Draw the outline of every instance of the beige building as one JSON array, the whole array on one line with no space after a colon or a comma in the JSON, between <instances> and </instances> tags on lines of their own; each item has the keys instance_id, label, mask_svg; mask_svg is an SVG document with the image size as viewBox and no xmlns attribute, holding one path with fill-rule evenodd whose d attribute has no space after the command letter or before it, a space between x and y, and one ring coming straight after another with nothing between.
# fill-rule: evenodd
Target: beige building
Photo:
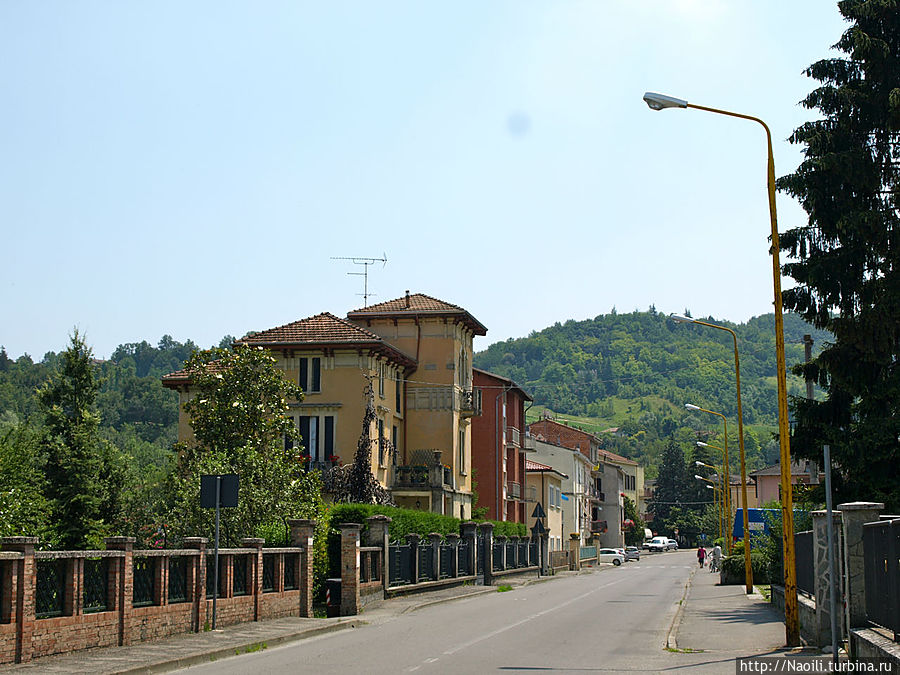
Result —
<instances>
[{"instance_id":1,"label":"beige building","mask_svg":"<svg viewBox=\"0 0 900 675\"><path fill-rule=\"evenodd\" d=\"M534 527L536 520L534 514L536 505L540 504L546 516L544 524L548 531L549 551L562 550L565 545L566 536L563 530L562 508L563 498L563 482L568 476L545 464L526 459L525 463L526 481L526 504L527 508L526 523L529 530Z\"/></svg>"},{"instance_id":2,"label":"beige building","mask_svg":"<svg viewBox=\"0 0 900 675\"><path fill-rule=\"evenodd\" d=\"M269 349L286 375L304 389L304 400L290 405L312 467L327 470L335 464L353 462L366 404L364 393L367 377L372 378L377 418L368 433L373 440L372 471L377 480L390 490L398 505L467 518L471 516L471 418L480 412L479 393L472 388L473 336L486 334L486 328L462 308L425 295L407 293L404 297L350 312L345 319L326 313L253 334L238 342ZM189 373L181 371L163 377L163 385L179 391L181 406L192 396ZM182 407L179 422L179 440L191 438L190 422Z\"/></svg>"}]
</instances>

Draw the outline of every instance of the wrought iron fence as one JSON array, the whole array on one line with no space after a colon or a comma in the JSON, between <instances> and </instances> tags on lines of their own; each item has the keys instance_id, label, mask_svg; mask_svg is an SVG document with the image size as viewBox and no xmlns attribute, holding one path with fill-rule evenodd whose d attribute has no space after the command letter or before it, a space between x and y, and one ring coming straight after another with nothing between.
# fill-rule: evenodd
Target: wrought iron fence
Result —
<instances>
[{"instance_id":1,"label":"wrought iron fence","mask_svg":"<svg viewBox=\"0 0 900 675\"><path fill-rule=\"evenodd\" d=\"M484 575L485 561L491 553L486 548L484 535L476 535L476 548L477 552L476 559L476 575L480 577Z\"/></svg>"},{"instance_id":2,"label":"wrought iron fence","mask_svg":"<svg viewBox=\"0 0 900 675\"><path fill-rule=\"evenodd\" d=\"M470 549L468 541L464 540L459 543L457 550L457 564L458 574L461 576L468 576L472 574L469 557L469 551Z\"/></svg>"},{"instance_id":3,"label":"wrought iron fence","mask_svg":"<svg viewBox=\"0 0 900 675\"><path fill-rule=\"evenodd\" d=\"M813 531L796 532L794 536L795 549L796 571L796 581L798 590L811 597L815 597L815 579L813 553Z\"/></svg>"},{"instance_id":4,"label":"wrought iron fence","mask_svg":"<svg viewBox=\"0 0 900 675\"><path fill-rule=\"evenodd\" d=\"M299 560L299 554L295 553L286 553L283 558L284 570L284 590L295 590L298 588L297 579L297 571Z\"/></svg>"},{"instance_id":5,"label":"wrought iron fence","mask_svg":"<svg viewBox=\"0 0 900 675\"><path fill-rule=\"evenodd\" d=\"M360 582L365 583L381 581L380 566L380 562L381 548L374 550L361 550Z\"/></svg>"},{"instance_id":6,"label":"wrought iron fence","mask_svg":"<svg viewBox=\"0 0 900 675\"><path fill-rule=\"evenodd\" d=\"M206 594L207 598L213 597L215 590L215 555L208 555L206 558ZM218 592L216 597L225 597L225 576L224 572L225 556L219 555L219 575Z\"/></svg>"},{"instance_id":7,"label":"wrought iron fence","mask_svg":"<svg viewBox=\"0 0 900 675\"><path fill-rule=\"evenodd\" d=\"M67 561L63 559L36 560L36 618L41 619L63 615L65 599L65 586Z\"/></svg>"},{"instance_id":8,"label":"wrought iron fence","mask_svg":"<svg viewBox=\"0 0 900 675\"><path fill-rule=\"evenodd\" d=\"M108 558L85 558L83 566L83 613L106 611L108 605L109 571Z\"/></svg>"},{"instance_id":9,"label":"wrought iron fence","mask_svg":"<svg viewBox=\"0 0 900 675\"><path fill-rule=\"evenodd\" d=\"M133 561L133 606L137 607L153 605L156 597L156 579L154 558L134 556Z\"/></svg>"},{"instance_id":10,"label":"wrought iron fence","mask_svg":"<svg viewBox=\"0 0 900 675\"><path fill-rule=\"evenodd\" d=\"M391 544L389 547L389 584L392 586L410 584L414 582L412 578L411 559L411 552L410 545L406 544Z\"/></svg>"},{"instance_id":11,"label":"wrought iron fence","mask_svg":"<svg viewBox=\"0 0 900 675\"><path fill-rule=\"evenodd\" d=\"M232 596L239 596L247 595L248 591L248 564L249 556L245 555L232 555Z\"/></svg>"},{"instance_id":12,"label":"wrought iron fence","mask_svg":"<svg viewBox=\"0 0 900 675\"><path fill-rule=\"evenodd\" d=\"M893 631L895 642L900 638L900 519L864 524L863 529L865 597L867 618L871 622Z\"/></svg>"},{"instance_id":13,"label":"wrought iron fence","mask_svg":"<svg viewBox=\"0 0 900 675\"><path fill-rule=\"evenodd\" d=\"M180 556L174 556L169 558L168 565L168 600L169 604L182 603L188 601L188 570L189 558Z\"/></svg>"},{"instance_id":14,"label":"wrought iron fence","mask_svg":"<svg viewBox=\"0 0 900 675\"><path fill-rule=\"evenodd\" d=\"M418 581L427 581L436 579L435 575L433 555L433 550L430 545L419 546L418 553L418 560L419 564L418 577Z\"/></svg>"},{"instance_id":15,"label":"wrought iron fence","mask_svg":"<svg viewBox=\"0 0 900 675\"><path fill-rule=\"evenodd\" d=\"M517 552L517 542L506 542L506 552L505 569L513 568L517 566L516 558Z\"/></svg>"},{"instance_id":16,"label":"wrought iron fence","mask_svg":"<svg viewBox=\"0 0 900 675\"><path fill-rule=\"evenodd\" d=\"M263 593L271 592L275 592L275 558L276 554L264 553L263 556L263 562L262 587Z\"/></svg>"},{"instance_id":17,"label":"wrought iron fence","mask_svg":"<svg viewBox=\"0 0 900 675\"><path fill-rule=\"evenodd\" d=\"M517 567L525 567L529 566L528 551L528 541L519 541L517 549Z\"/></svg>"},{"instance_id":18,"label":"wrought iron fence","mask_svg":"<svg viewBox=\"0 0 900 675\"><path fill-rule=\"evenodd\" d=\"M450 544L441 544L439 548L439 571L438 578L442 579L449 578L452 574L452 559L455 552L455 546Z\"/></svg>"},{"instance_id":19,"label":"wrought iron fence","mask_svg":"<svg viewBox=\"0 0 900 675\"><path fill-rule=\"evenodd\" d=\"M503 558L504 560L504 544L495 542L492 547L492 571L502 571L504 568Z\"/></svg>"},{"instance_id":20,"label":"wrought iron fence","mask_svg":"<svg viewBox=\"0 0 900 675\"><path fill-rule=\"evenodd\" d=\"M529 560L531 565L539 565L539 550L537 542L531 542L528 544L529 554Z\"/></svg>"}]
</instances>

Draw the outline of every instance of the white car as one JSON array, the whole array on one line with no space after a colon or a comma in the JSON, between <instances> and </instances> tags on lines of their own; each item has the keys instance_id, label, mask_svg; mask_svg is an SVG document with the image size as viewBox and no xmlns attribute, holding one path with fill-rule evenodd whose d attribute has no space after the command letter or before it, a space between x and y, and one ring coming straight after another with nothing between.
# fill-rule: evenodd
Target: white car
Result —
<instances>
[{"instance_id":1,"label":"white car","mask_svg":"<svg viewBox=\"0 0 900 675\"><path fill-rule=\"evenodd\" d=\"M616 566L622 565L625 561L625 556L616 549L608 548L601 548L598 552L598 561L600 562L611 563Z\"/></svg>"},{"instance_id":2,"label":"white car","mask_svg":"<svg viewBox=\"0 0 900 675\"><path fill-rule=\"evenodd\" d=\"M678 550L678 546L677 542L673 539L667 539L668 544L670 549L674 550Z\"/></svg>"},{"instance_id":3,"label":"white car","mask_svg":"<svg viewBox=\"0 0 900 675\"><path fill-rule=\"evenodd\" d=\"M650 540L647 544L648 550L652 551L663 552L669 550L670 546L669 541L666 537L657 536Z\"/></svg>"}]
</instances>

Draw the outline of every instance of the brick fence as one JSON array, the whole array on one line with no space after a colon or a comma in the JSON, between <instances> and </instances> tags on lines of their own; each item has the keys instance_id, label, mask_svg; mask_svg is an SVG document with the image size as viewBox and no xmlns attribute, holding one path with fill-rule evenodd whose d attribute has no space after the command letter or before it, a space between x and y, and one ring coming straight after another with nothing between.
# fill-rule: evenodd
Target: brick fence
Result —
<instances>
[{"instance_id":1,"label":"brick fence","mask_svg":"<svg viewBox=\"0 0 900 675\"><path fill-rule=\"evenodd\" d=\"M0 663L26 662L36 658L88 648L131 644L178 634L210 629L214 589L214 555L205 538L188 538L179 550L133 550L134 538L108 537L105 551L36 551L36 537L8 537L0 539ZM315 521L291 520L291 548L265 548L263 539L244 539L240 548L220 549L216 626L288 616L312 617L312 544Z\"/></svg>"}]
</instances>

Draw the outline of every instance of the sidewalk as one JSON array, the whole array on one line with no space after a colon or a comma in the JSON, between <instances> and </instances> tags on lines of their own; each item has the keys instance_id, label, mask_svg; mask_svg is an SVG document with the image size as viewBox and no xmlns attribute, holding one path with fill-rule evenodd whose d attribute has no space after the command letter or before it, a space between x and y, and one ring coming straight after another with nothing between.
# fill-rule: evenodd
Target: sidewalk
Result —
<instances>
[{"instance_id":1,"label":"sidewalk","mask_svg":"<svg viewBox=\"0 0 900 675\"><path fill-rule=\"evenodd\" d=\"M675 618L669 637L668 648L689 651L724 652L749 656L773 655L784 652L785 632L783 617L759 594L746 595L744 584L719 586L719 574L697 567L687 583L687 591L679 613Z\"/></svg>"}]
</instances>

